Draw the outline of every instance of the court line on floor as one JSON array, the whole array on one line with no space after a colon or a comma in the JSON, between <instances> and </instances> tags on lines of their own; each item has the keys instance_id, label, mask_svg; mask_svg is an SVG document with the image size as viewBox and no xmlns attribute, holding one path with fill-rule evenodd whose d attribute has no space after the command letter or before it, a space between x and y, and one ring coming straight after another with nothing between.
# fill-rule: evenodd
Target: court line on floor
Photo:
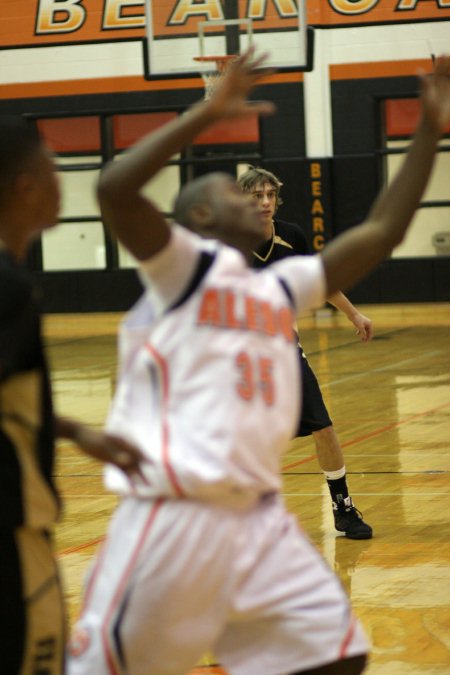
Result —
<instances>
[{"instance_id":1,"label":"court line on floor","mask_svg":"<svg viewBox=\"0 0 450 675\"><path fill-rule=\"evenodd\" d=\"M102 543L105 538L105 534L101 536L87 542L67 548L57 552L57 556L62 556L78 552L96 545Z\"/></svg>"},{"instance_id":2,"label":"court line on floor","mask_svg":"<svg viewBox=\"0 0 450 675\"><path fill-rule=\"evenodd\" d=\"M386 426L380 428L361 436L347 441L341 444L341 448L345 448L360 442L379 435L408 423L414 420L431 414L437 411L450 406L450 402L446 402L445 404L427 410ZM281 467L281 472L282 474L290 469L301 465L316 459L316 454L314 454Z\"/></svg>"},{"instance_id":3,"label":"court line on floor","mask_svg":"<svg viewBox=\"0 0 450 675\"><path fill-rule=\"evenodd\" d=\"M440 470L426 469L419 469L410 471L400 470L394 470L396 471L388 470L376 471L372 470L352 471L346 471L346 475L397 475L401 476L405 475L438 476L445 474L445 475L450 473L449 469ZM323 475L323 473L320 469L319 471L300 471L286 474L290 476L304 476Z\"/></svg>"},{"instance_id":4,"label":"court line on floor","mask_svg":"<svg viewBox=\"0 0 450 675\"><path fill-rule=\"evenodd\" d=\"M323 349L317 349L313 351L304 351L308 359L311 356L318 355L341 349L349 347L353 347L358 343L353 339L350 341L330 346ZM392 330L377 334L372 339L376 341L395 334L411 330L411 327L407 327ZM306 330L299 329L299 334L303 334ZM310 331L315 329L305 329Z\"/></svg>"},{"instance_id":5,"label":"court line on floor","mask_svg":"<svg viewBox=\"0 0 450 675\"><path fill-rule=\"evenodd\" d=\"M450 496L450 491L444 492L435 492L427 493L423 492L415 493L404 489L400 495L398 492L392 493L375 493L369 492L357 493L352 490L352 496L381 496L383 497L388 496L401 498L408 497L427 497L446 496ZM311 497L323 497L323 492L305 493L304 492L288 493L282 492L283 497L296 497L300 496Z\"/></svg>"}]
</instances>

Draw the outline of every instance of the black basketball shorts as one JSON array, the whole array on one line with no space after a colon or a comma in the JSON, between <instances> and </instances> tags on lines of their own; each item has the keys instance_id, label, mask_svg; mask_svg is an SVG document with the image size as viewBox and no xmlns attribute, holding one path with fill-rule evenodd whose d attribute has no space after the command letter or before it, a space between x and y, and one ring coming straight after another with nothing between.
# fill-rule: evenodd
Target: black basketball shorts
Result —
<instances>
[{"instance_id":1,"label":"black basketball shorts","mask_svg":"<svg viewBox=\"0 0 450 675\"><path fill-rule=\"evenodd\" d=\"M300 423L295 436L308 436L314 432L333 425L323 399L317 379L304 354L303 349L299 346L298 351L301 367L302 389L302 406Z\"/></svg>"}]
</instances>

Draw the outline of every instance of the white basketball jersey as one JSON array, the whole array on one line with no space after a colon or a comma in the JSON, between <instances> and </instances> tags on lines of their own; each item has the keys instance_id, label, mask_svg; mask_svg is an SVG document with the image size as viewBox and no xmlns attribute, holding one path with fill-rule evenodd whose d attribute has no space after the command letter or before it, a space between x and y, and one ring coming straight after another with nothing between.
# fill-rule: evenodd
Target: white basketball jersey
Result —
<instances>
[{"instance_id":1,"label":"white basketball jersey","mask_svg":"<svg viewBox=\"0 0 450 675\"><path fill-rule=\"evenodd\" d=\"M108 430L119 434L138 445L149 459L143 470L149 483L136 479L132 482L113 466L106 469L106 485L114 491L151 497L186 497L223 503L238 508L247 507L265 493L278 490L280 486L279 459L294 431L298 420L300 383L295 334L292 329L295 311L324 302L323 268L317 258L291 258L259 272L249 269L243 257L232 248L207 242L176 226L161 259L147 265L149 289L126 318L121 329L119 382L108 420ZM181 251L189 278L187 282L175 273L168 281L168 271ZM199 274L198 265L206 262L205 271ZM167 302L170 296L178 302Z\"/></svg>"}]
</instances>

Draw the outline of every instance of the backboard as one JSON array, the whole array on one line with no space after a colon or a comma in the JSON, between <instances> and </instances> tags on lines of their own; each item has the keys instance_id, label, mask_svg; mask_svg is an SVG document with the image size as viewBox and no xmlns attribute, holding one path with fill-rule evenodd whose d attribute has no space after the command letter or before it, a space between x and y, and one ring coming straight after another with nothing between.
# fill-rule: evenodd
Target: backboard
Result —
<instances>
[{"instance_id":1,"label":"backboard","mask_svg":"<svg viewBox=\"0 0 450 675\"><path fill-rule=\"evenodd\" d=\"M158 78L191 77L208 68L208 64L195 62L195 57L239 54L246 50L250 44L254 45L258 53L269 52L267 67L273 67L280 71L309 69L308 37L310 33L307 29L305 0L145 0L147 33L146 46L146 76L151 79Z\"/></svg>"}]
</instances>

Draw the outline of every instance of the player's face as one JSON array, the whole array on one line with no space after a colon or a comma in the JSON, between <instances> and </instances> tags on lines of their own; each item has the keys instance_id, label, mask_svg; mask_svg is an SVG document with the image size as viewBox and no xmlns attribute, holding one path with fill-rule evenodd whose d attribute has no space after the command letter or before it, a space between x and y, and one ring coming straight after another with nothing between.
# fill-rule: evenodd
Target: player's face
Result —
<instances>
[{"instance_id":1,"label":"player's face","mask_svg":"<svg viewBox=\"0 0 450 675\"><path fill-rule=\"evenodd\" d=\"M265 235L264 221L258 207L253 198L242 191L230 177L222 175L218 175L214 186L215 202L214 210L217 235L221 240L245 251L249 251L263 240Z\"/></svg>"},{"instance_id":2,"label":"player's face","mask_svg":"<svg viewBox=\"0 0 450 675\"><path fill-rule=\"evenodd\" d=\"M255 202L264 221L266 236L270 236L272 229L272 222L276 210L277 192L274 186L267 182L261 182L263 183L256 184L249 192Z\"/></svg>"}]
</instances>

